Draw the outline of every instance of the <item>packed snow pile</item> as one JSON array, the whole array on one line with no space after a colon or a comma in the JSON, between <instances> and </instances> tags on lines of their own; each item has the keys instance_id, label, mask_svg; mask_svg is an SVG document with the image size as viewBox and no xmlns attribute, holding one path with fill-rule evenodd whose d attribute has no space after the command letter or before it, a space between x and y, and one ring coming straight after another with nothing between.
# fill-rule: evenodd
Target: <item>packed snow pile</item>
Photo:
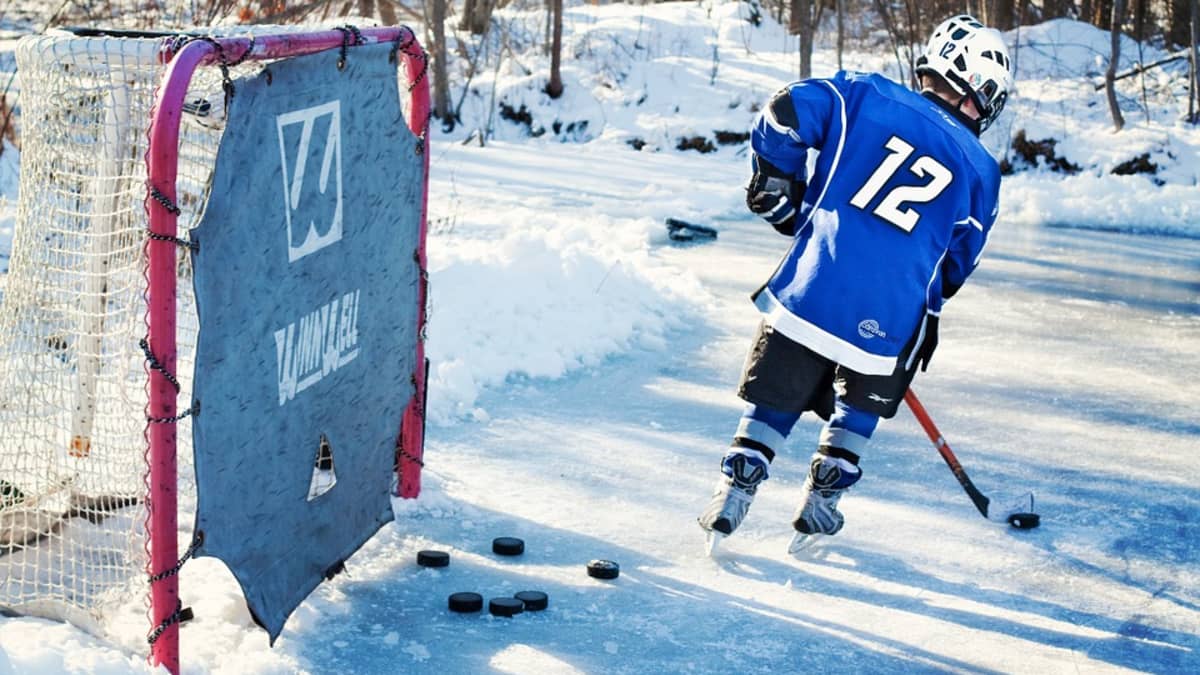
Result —
<instances>
[{"instance_id":1,"label":"packed snow pile","mask_svg":"<svg viewBox=\"0 0 1200 675\"><path fill-rule=\"evenodd\" d=\"M682 327L680 315L702 292L694 279L677 277L649 257L650 230L662 226L645 219L626 220L594 214L565 218L552 212L514 207L501 218L481 211L469 217L504 231L496 238L434 238L430 257L433 295L429 352L431 362L429 415L433 423L446 423L466 414L482 421L488 413L473 406L483 388L501 386L509 377L558 378L580 368L598 366L608 357L635 347L664 350L668 331Z\"/></svg>"}]
</instances>

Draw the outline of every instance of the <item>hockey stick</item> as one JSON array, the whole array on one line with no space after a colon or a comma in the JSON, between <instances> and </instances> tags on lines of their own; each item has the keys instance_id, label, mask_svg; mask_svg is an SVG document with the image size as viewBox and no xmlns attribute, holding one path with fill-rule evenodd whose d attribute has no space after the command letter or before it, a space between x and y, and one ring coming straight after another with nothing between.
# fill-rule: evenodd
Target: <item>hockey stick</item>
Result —
<instances>
[{"instance_id":1,"label":"hockey stick","mask_svg":"<svg viewBox=\"0 0 1200 675\"><path fill-rule=\"evenodd\" d=\"M1011 508L1001 509L975 486L961 465L948 444L913 391L910 389L905 392L904 400L962 487L981 514L989 520L1007 523L1018 529L1031 529L1040 525L1040 516L1034 512L1034 498L1032 493L1028 493L1013 501Z\"/></svg>"}]
</instances>

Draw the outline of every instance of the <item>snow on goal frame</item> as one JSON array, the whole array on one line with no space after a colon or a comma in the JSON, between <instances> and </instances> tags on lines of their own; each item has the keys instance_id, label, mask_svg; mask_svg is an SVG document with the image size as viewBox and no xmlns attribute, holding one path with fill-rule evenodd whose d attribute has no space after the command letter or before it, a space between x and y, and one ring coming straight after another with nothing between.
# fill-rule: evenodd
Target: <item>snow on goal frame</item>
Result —
<instances>
[{"instance_id":1,"label":"snow on goal frame","mask_svg":"<svg viewBox=\"0 0 1200 675\"><path fill-rule=\"evenodd\" d=\"M180 562L193 554L220 557L234 572L254 616L275 639L292 609L391 516L388 493L415 498L420 488L426 366L423 344L427 284L425 249L428 153L424 151L429 109L425 55L409 28L343 28L317 31L256 27L257 35L180 35L87 31L25 38L16 50L22 85L23 146L18 217L0 319L0 609L63 619L131 646L111 627L146 612L144 590L148 579L151 660L179 672ZM197 526L180 529L178 513L193 513ZM316 557L295 556L296 549L318 549Z\"/></svg>"}]
</instances>

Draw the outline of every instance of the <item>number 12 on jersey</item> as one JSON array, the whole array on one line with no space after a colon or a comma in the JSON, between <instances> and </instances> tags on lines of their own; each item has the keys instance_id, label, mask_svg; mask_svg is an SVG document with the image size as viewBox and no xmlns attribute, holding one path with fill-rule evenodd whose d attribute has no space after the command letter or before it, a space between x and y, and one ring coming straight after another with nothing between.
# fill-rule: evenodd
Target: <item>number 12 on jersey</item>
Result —
<instances>
[{"instance_id":1,"label":"number 12 on jersey","mask_svg":"<svg viewBox=\"0 0 1200 675\"><path fill-rule=\"evenodd\" d=\"M908 169L919 178L930 177L929 181L922 185L899 185L887 192L872 212L876 215L906 232L911 232L918 222L920 214L912 208L904 208L904 204L920 204L929 202L936 198L953 180L953 173L930 156L917 156ZM850 201L853 206L865 210L887 183L914 152L913 146L897 136L892 136L885 144L888 154Z\"/></svg>"}]
</instances>

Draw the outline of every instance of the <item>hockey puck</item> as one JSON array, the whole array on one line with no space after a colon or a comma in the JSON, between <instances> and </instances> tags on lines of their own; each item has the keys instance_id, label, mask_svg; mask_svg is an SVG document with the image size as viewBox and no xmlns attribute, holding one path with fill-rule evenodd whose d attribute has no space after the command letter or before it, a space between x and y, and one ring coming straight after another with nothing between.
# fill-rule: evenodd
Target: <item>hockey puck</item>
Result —
<instances>
[{"instance_id":1,"label":"hockey puck","mask_svg":"<svg viewBox=\"0 0 1200 675\"><path fill-rule=\"evenodd\" d=\"M498 537L493 540L492 545L493 552L500 555L511 556L521 555L524 551L524 540L513 537Z\"/></svg>"},{"instance_id":2,"label":"hockey puck","mask_svg":"<svg viewBox=\"0 0 1200 675\"><path fill-rule=\"evenodd\" d=\"M514 597L500 597L489 600L489 612L495 616L510 617L523 612L525 605L523 601Z\"/></svg>"},{"instance_id":3,"label":"hockey puck","mask_svg":"<svg viewBox=\"0 0 1200 675\"><path fill-rule=\"evenodd\" d=\"M525 611L538 611L546 609L548 605L548 597L546 593L539 591L523 591L516 593L514 597L523 603Z\"/></svg>"},{"instance_id":4,"label":"hockey puck","mask_svg":"<svg viewBox=\"0 0 1200 675\"><path fill-rule=\"evenodd\" d=\"M602 560L599 559L590 561L587 565L587 573L590 577L607 580L616 579L619 575L619 564L610 560Z\"/></svg>"},{"instance_id":5,"label":"hockey puck","mask_svg":"<svg viewBox=\"0 0 1200 675\"><path fill-rule=\"evenodd\" d=\"M1038 527L1040 523L1040 516L1035 513L1013 513L1007 517L1007 522L1016 529L1032 529Z\"/></svg>"},{"instance_id":6,"label":"hockey puck","mask_svg":"<svg viewBox=\"0 0 1200 675\"><path fill-rule=\"evenodd\" d=\"M463 613L477 612L481 610L483 606L483 599L480 594L472 592L459 592L450 595L448 601L449 609L454 612Z\"/></svg>"},{"instance_id":7,"label":"hockey puck","mask_svg":"<svg viewBox=\"0 0 1200 675\"><path fill-rule=\"evenodd\" d=\"M423 550L418 552L417 557L417 564L424 567L433 567L437 568L449 566L450 558L448 553L442 551L430 550Z\"/></svg>"}]
</instances>

